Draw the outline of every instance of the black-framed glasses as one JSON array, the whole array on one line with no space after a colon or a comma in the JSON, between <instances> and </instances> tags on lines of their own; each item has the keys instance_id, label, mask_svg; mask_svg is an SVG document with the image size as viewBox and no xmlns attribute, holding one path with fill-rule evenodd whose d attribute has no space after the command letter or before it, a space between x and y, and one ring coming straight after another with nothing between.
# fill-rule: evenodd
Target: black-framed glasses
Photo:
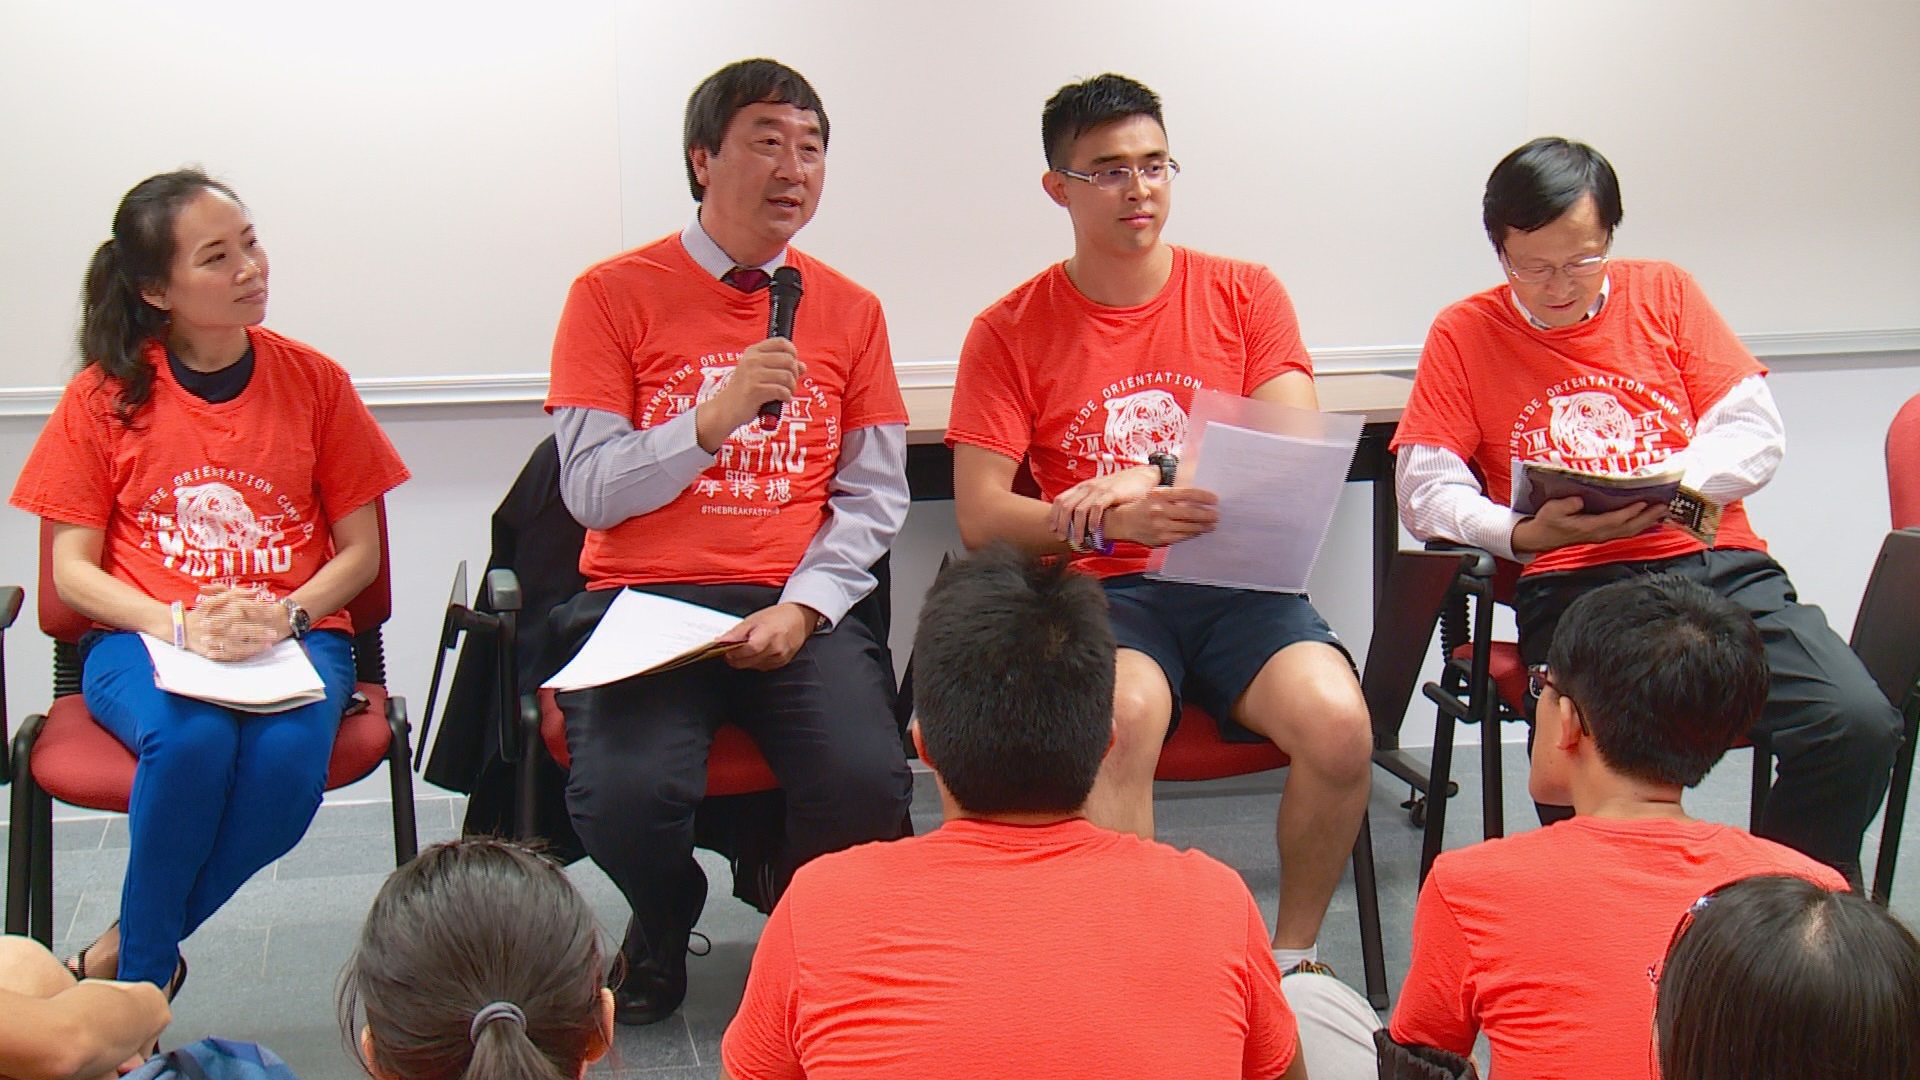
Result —
<instances>
[{"instance_id":1,"label":"black-framed glasses","mask_svg":"<svg viewBox=\"0 0 1920 1080\"><path fill-rule=\"evenodd\" d=\"M1529 696L1537 700L1542 697L1546 689L1552 686L1550 676L1549 665L1542 663L1527 666Z\"/></svg>"},{"instance_id":2,"label":"black-framed glasses","mask_svg":"<svg viewBox=\"0 0 1920 1080\"><path fill-rule=\"evenodd\" d=\"M1168 159L1152 162L1139 166L1113 166L1089 172L1082 172L1061 167L1054 170L1065 176L1086 182L1104 191L1119 192L1132 186L1136 176L1149 186L1162 186L1172 181L1179 173L1180 167L1176 160Z\"/></svg>"},{"instance_id":3,"label":"black-framed glasses","mask_svg":"<svg viewBox=\"0 0 1920 1080\"><path fill-rule=\"evenodd\" d=\"M1541 266L1515 267L1502 256L1503 267L1514 280L1529 284L1543 284L1553 279L1557 274L1564 273L1570 278L1579 279L1591 278L1603 272L1610 258L1609 254L1602 253L1557 266Z\"/></svg>"}]
</instances>

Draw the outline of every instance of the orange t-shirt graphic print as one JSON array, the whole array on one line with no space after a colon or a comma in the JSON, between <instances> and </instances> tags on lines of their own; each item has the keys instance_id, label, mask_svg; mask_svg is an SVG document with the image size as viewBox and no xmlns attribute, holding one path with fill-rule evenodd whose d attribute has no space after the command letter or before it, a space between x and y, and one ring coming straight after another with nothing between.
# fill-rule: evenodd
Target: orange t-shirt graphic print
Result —
<instances>
[{"instance_id":1,"label":"orange t-shirt graphic print","mask_svg":"<svg viewBox=\"0 0 1920 1080\"><path fill-rule=\"evenodd\" d=\"M145 355L155 370L152 396L128 428L113 413L119 385L90 368L75 376L50 417L16 483L12 505L55 521L103 530L103 568L157 600L193 603L204 585L255 588L283 597L311 578L332 554L332 525L407 479L407 470L339 366L309 347L258 326L249 331L256 366L247 387L233 400L209 404L175 383L163 347L151 342ZM317 619L316 629L348 629L349 620L343 611Z\"/></svg>"},{"instance_id":2,"label":"orange t-shirt graphic print","mask_svg":"<svg viewBox=\"0 0 1920 1080\"><path fill-rule=\"evenodd\" d=\"M805 371L775 430L762 430L756 417L735 429L718 449L715 462L668 504L605 529L589 530L579 566L593 589L657 582L785 584L828 515L827 502L846 431L907 420L893 368L882 310L873 294L796 249L788 248L788 263L803 274L806 292L796 316L793 339ZM744 350L767 337L769 298L766 291L743 293L701 270L675 234L587 269L574 283L556 335L547 408L590 408L629 418L637 431L655 428L689 412L723 390Z\"/></svg>"},{"instance_id":3,"label":"orange t-shirt graphic print","mask_svg":"<svg viewBox=\"0 0 1920 1080\"><path fill-rule=\"evenodd\" d=\"M1765 371L1712 308L1690 276L1666 263L1617 259L1609 265L1610 297L1596 317L1573 326L1541 331L1524 321L1504 285L1459 302L1442 312L1429 333L1406 410L1392 444L1395 450L1408 443L1443 448L1471 463L1482 473L1489 499L1510 506L1515 465L1543 462L1589 472L1626 474L1658 465L1693 442L1698 419L1740 381ZM1527 566L1526 573L1562 571L1615 562L1669 558L1701 551L1703 544L1676 528L1662 526L1654 531L1597 545L1577 545L1541 554ZM1738 501L1724 507L1716 548L1766 550Z\"/></svg>"},{"instance_id":4,"label":"orange t-shirt graphic print","mask_svg":"<svg viewBox=\"0 0 1920 1080\"><path fill-rule=\"evenodd\" d=\"M1209 387L1243 397L1281 373L1312 371L1291 303L1277 278L1266 267L1175 247L1172 273L1159 294L1138 307L1116 308L1095 304L1078 291L1059 264L1023 284L976 318L961 353L946 441L974 445L1027 463L1044 499L1050 500L1080 482L1145 464L1153 452L1181 453L1189 436L1189 409L1196 390ZM1112 555L1076 555L1075 566L1102 577L1144 571L1150 549L1123 542Z\"/></svg>"}]
</instances>

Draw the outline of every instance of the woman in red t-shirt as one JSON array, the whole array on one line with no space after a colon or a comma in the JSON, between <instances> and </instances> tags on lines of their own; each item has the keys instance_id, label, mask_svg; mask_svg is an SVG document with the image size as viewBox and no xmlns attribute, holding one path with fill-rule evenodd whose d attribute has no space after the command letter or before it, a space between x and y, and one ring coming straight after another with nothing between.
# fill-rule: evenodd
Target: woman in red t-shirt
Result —
<instances>
[{"instance_id":1,"label":"woman in red t-shirt","mask_svg":"<svg viewBox=\"0 0 1920 1080\"><path fill-rule=\"evenodd\" d=\"M78 975L153 982L173 994L186 973L178 945L254 874L298 843L321 800L332 743L355 682L350 620L342 609L378 572L382 554L376 500L408 474L339 367L312 349L263 329L269 267L248 213L230 189L195 170L151 176L127 193L87 272L80 342L83 364L44 427L10 501L52 524L51 572L60 599L97 625L81 642L82 694L93 717L139 756L129 811L130 846L118 924L74 959ZM271 714L244 713L159 690L143 634L219 661L243 661L289 637L298 638L325 684L325 700Z\"/></svg>"}]
</instances>

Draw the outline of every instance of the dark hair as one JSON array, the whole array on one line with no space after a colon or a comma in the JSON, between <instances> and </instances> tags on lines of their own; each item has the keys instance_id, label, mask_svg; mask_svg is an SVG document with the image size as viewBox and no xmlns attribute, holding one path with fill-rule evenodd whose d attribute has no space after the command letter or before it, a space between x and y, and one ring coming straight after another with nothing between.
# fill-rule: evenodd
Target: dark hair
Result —
<instances>
[{"instance_id":1,"label":"dark hair","mask_svg":"<svg viewBox=\"0 0 1920 1080\"><path fill-rule=\"evenodd\" d=\"M1920 1074L1920 941L1885 909L1855 894L1829 891L1797 877L1759 876L1722 886L1697 906L1667 954L1659 980L1655 1017L1660 1075L1667 1080L1803 1080L1835 1076L1854 1080L1907 1080Z\"/></svg>"},{"instance_id":2,"label":"dark hair","mask_svg":"<svg viewBox=\"0 0 1920 1080\"><path fill-rule=\"evenodd\" d=\"M1544 137L1529 142L1505 156L1488 177L1483 201L1483 224L1496 251L1504 254L1507 230L1530 232L1552 223L1573 208L1585 196L1592 195L1609 240L1624 217L1617 175L1608 161L1589 145L1557 137Z\"/></svg>"},{"instance_id":3,"label":"dark hair","mask_svg":"<svg viewBox=\"0 0 1920 1080\"><path fill-rule=\"evenodd\" d=\"M189 167L147 178L126 193L114 215L111 238L97 247L84 277L82 318L78 339L83 371L91 366L119 383L116 413L123 424L131 425L134 413L150 399L154 372L142 353L147 342L163 333L168 324L168 314L146 302L141 292L166 287L176 249L175 224L181 208L204 191L213 191L240 204L232 189L196 168Z\"/></svg>"},{"instance_id":4,"label":"dark hair","mask_svg":"<svg viewBox=\"0 0 1920 1080\"><path fill-rule=\"evenodd\" d=\"M1572 701L1592 734L1600 755L1613 770L1644 780L1693 787L1759 716L1769 693L1769 671L1759 632L1748 612L1700 584L1674 575L1654 573L1611 583L1580 596L1567 610L1556 628L1548 660L1554 688Z\"/></svg>"},{"instance_id":5,"label":"dark hair","mask_svg":"<svg viewBox=\"0 0 1920 1080\"><path fill-rule=\"evenodd\" d=\"M689 153L696 147L714 154L720 151L727 129L737 111L755 103L785 104L817 114L822 148L829 143L829 119L817 93L801 73L766 57L737 61L715 72L700 83L688 100L683 129L683 162L694 202L704 199L704 187L696 178Z\"/></svg>"},{"instance_id":6,"label":"dark hair","mask_svg":"<svg viewBox=\"0 0 1920 1080\"><path fill-rule=\"evenodd\" d=\"M997 543L942 569L924 600L915 640L915 708L929 763L959 806L973 813L1070 812L1083 807L1111 739L1116 646L1102 589L1093 578L1069 570L1063 560L1043 561Z\"/></svg>"},{"instance_id":7,"label":"dark hair","mask_svg":"<svg viewBox=\"0 0 1920 1080\"><path fill-rule=\"evenodd\" d=\"M1160 98L1152 90L1135 80L1116 74L1108 73L1061 87L1044 105L1042 119L1043 148L1049 168L1065 168L1073 142L1087 132L1106 124L1137 115L1148 116L1165 129Z\"/></svg>"},{"instance_id":8,"label":"dark hair","mask_svg":"<svg viewBox=\"0 0 1920 1080\"><path fill-rule=\"evenodd\" d=\"M379 1074L418 1080L573 1080L595 1046L611 1037L603 1028L600 998L608 963L593 912L558 865L527 849L502 840L473 838L431 846L388 878L373 901L355 951L341 975L338 1006L343 1035L359 1056L354 1017L362 1009ZM494 1002L510 1003L524 1013L525 1025L498 1018L469 1033L477 1011Z\"/></svg>"}]
</instances>

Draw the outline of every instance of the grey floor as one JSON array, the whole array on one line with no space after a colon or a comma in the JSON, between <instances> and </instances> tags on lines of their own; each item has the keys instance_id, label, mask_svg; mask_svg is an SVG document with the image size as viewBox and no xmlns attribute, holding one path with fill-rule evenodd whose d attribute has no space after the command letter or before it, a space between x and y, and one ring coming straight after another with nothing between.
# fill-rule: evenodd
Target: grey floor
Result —
<instances>
[{"instance_id":1,"label":"grey floor","mask_svg":"<svg viewBox=\"0 0 1920 1080\"><path fill-rule=\"evenodd\" d=\"M335 981L371 897L391 865L390 818L385 805L325 807L300 846L250 883L184 946L193 972L164 1043L170 1046L209 1034L259 1041L277 1050L307 1080L363 1076L341 1042L334 1011ZM691 991L681 1014L653 1027L619 1030L616 1053L592 1075L672 1080L716 1077L718 1042L739 998L763 917L731 897L724 864L701 853L714 882L700 927L713 941L712 954L690 959ZM1161 839L1178 847L1197 847L1236 867L1269 914L1279 886L1271 825L1281 774L1205 784L1163 785L1157 812ZM55 895L57 951L64 955L90 940L114 918L127 841L124 818L99 818L56 823ZM1396 989L1406 967L1420 836L1398 804L1407 794L1402 783L1376 770L1371 808L1390 986ZM1739 825L1747 816L1748 751L1735 751L1688 801L1695 815ZM1357 987L1363 974L1351 881L1336 895L1322 935L1321 956ZM1465 748L1456 770L1461 787L1448 818L1449 848L1463 845L1481 836L1477 753ZM1917 822L1905 832L1893 907L1910 925L1920 925L1920 829ZM1533 827L1522 746L1507 746L1505 756L1508 831ZM596 869L583 862L573 874L609 929L619 931L627 914L618 893ZM452 798L422 801L418 814L422 844L454 837L463 804ZM920 784L914 818L920 832L938 825L938 804L930 783ZM1877 851L1877 824L1866 846Z\"/></svg>"}]
</instances>

